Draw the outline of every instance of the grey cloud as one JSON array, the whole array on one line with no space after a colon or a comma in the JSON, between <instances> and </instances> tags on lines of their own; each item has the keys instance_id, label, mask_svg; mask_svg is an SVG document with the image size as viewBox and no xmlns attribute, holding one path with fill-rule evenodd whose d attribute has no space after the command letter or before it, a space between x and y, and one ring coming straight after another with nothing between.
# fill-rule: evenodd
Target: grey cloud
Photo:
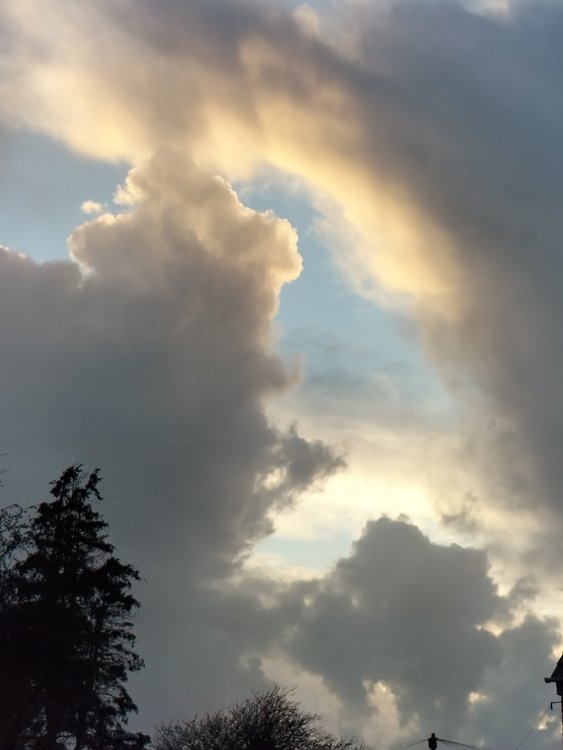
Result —
<instances>
[{"instance_id":1,"label":"grey cloud","mask_svg":"<svg viewBox=\"0 0 563 750\"><path fill-rule=\"evenodd\" d=\"M498 646L494 637L482 627L497 612L499 601L495 588L487 574L487 562L484 553L455 546L443 547L433 544L413 525L384 518L368 524L349 559L343 559L308 598L300 631L290 642L290 652L312 671L319 671L344 700L360 706L366 698L365 681L387 683L396 695L403 720L416 715L425 727L447 717L450 730L463 715L469 692L478 688L486 665L498 659Z\"/></svg>"},{"instance_id":2,"label":"grey cloud","mask_svg":"<svg viewBox=\"0 0 563 750\"><path fill-rule=\"evenodd\" d=\"M453 280L430 245L423 262L454 285L458 305L454 318L443 318L422 302L415 309L423 339L445 377L466 372L484 395L474 419L487 450L486 467L496 492L481 502L506 503L511 512L547 510L560 520L562 414L561 275L561 35L563 12L554 4L521 4L507 20L480 16L450 2L397 4L376 24L363 18L361 48L354 60L298 32L298 27L275 11L232 2L151 3L101 3L94 11L104 33L87 35L69 62L78 86L66 93L65 107L80 90L89 103L88 115L112 156L132 155L170 141L193 149L211 126L253 145L247 159L277 159L314 181L328 162L336 163L351 185L387 184L389 194L405 197L448 234L456 273ZM0 344L4 353L2 423L6 426L9 456L33 457L38 474L50 478L55 466L92 454L105 470L107 496L128 497L136 512L112 510L120 537L129 539L141 566L157 551L165 581L172 551L185 543L186 590L197 574L227 570L250 543L268 530L268 510L336 465L323 447L301 444L293 433L281 435L265 420L262 399L290 385L291 377L266 347L279 284L297 270L286 251L268 256L267 268L256 259L279 242L274 225L263 218L243 219L223 183L183 174L164 156L131 180L145 198L129 217L114 223L92 222L73 235L74 256L97 272L83 280L73 264L37 265L2 254ZM507 609L487 576L484 553L433 545L411 526L383 521L369 527L354 554L320 584L301 586L312 602L303 610L295 589L286 610L304 619L288 646L295 659L320 674L344 699L366 698L361 679L382 679L394 686L404 715L416 710L430 723L447 705L451 720L467 718L469 691L500 690L486 664L507 677L521 647L539 663L553 642L553 625L531 620L496 638L482 624ZM221 665L201 647L207 600L194 594L194 621L183 613L168 623L177 639L184 628L204 688L220 682ZM45 127L86 150L89 133L65 131L67 115L58 99ZM34 98L16 75L21 117L30 121L41 109ZM538 549L548 558L559 549L560 526L556 524ZM238 669L233 649L226 646L220 657L229 676ZM475 705L480 730L492 723L485 706ZM255 483L278 467L282 473L278 485ZM242 58L249 44L264 54L250 63ZM62 54L55 49L40 62L45 69ZM258 254L245 254L245 237L251 237ZM111 139L120 125L128 133L115 145ZM17 62L27 58L14 44L10 50ZM524 706L524 681L516 698Z\"/></svg>"},{"instance_id":3,"label":"grey cloud","mask_svg":"<svg viewBox=\"0 0 563 750\"><path fill-rule=\"evenodd\" d=\"M208 667L213 674L219 665L209 646L221 654L223 672L230 673L234 653L245 667L238 670L239 691L267 684L263 660L272 659L286 663L286 674L307 672L320 678L342 707L340 717L325 717L344 731L375 736L392 723L387 702L383 705L370 693L374 683L383 683L395 698L401 723L414 736L436 731L441 737L496 747L514 746L532 730L551 697L543 682L544 671L548 675L558 635L558 622L529 614L521 621L514 617L523 598L527 600L534 596L533 583L522 581L506 596L500 595L490 575L485 551L432 543L417 527L405 521L383 518L369 523L348 558L343 558L320 579L285 584L260 575L242 577L237 585L195 592L193 617L178 612L178 620L166 623L170 633L182 622L188 648L179 656L191 675L174 704L177 713L192 712L205 699L213 705L217 697L204 678L199 685L198 678ZM547 748L554 740L554 722L535 733L534 746ZM197 633L200 627L207 629L207 638Z\"/></svg>"},{"instance_id":4,"label":"grey cloud","mask_svg":"<svg viewBox=\"0 0 563 750\"><path fill-rule=\"evenodd\" d=\"M155 4L147 0L132 8L127 2L98 5L95 18L105 30L103 56L97 44L76 51L75 68L95 73L104 112L110 104L116 120L101 118L99 142L111 141L117 123L131 135L115 148L117 154L171 142L198 151L210 129L226 138L244 136L240 151L250 160L271 159L312 181L329 180L331 164L354 185L386 184L388 194L410 203L446 233L453 271L429 243L421 262L453 289L457 310L453 323L421 302L415 310L427 348L448 380L453 370L467 372L484 394L483 421L492 416L509 425L514 437L509 448L501 436L492 440L487 470L491 473L491 498L518 510L536 503L560 519L559 486L563 415L557 405L563 358L559 336L561 260L558 247L563 228L560 213L562 130L560 30L563 24L561 9L552 3L518 3L507 18L480 15L454 2L392 4L383 12L361 17L355 60L340 54L335 46L301 33L297 24L271 6L223 1ZM59 134L75 143L81 132L68 132L59 117ZM130 59L143 59L142 74L132 69ZM63 15L66 27L81 20ZM322 186L338 193L339 184ZM92 141L82 136L82 149Z\"/></svg>"},{"instance_id":5,"label":"grey cloud","mask_svg":"<svg viewBox=\"0 0 563 750\"><path fill-rule=\"evenodd\" d=\"M394 693L402 723L424 734L434 728L440 736L470 742L483 741L501 747L521 739L545 707L546 694L541 677L557 639L558 622L529 615L520 625L513 622L509 614L519 595L500 596L490 576L485 552L474 549L434 544L411 523L383 518L368 524L349 557L343 559L320 580L296 583L278 597L277 620L286 628L285 645L288 655L299 665L316 674L337 694L354 719L356 729L366 722L374 708L367 703L370 686L381 681ZM503 619L508 625L496 636L487 624ZM552 727L540 736L542 743L552 741ZM521 589L526 598L532 593L523 582Z\"/></svg>"},{"instance_id":6,"label":"grey cloud","mask_svg":"<svg viewBox=\"0 0 563 750\"><path fill-rule=\"evenodd\" d=\"M551 712L548 705L555 698L552 686L543 685L543 677L553 672L555 662L550 655L557 643L558 623L551 620L540 620L530 615L518 627L508 628L498 636L500 659L495 663L487 666L480 688L485 700L477 699L468 713L465 724L460 728L461 732L476 738L487 738L487 743L494 747L516 746L528 738L535 748L552 747L560 730L559 711Z\"/></svg>"},{"instance_id":7,"label":"grey cloud","mask_svg":"<svg viewBox=\"0 0 563 750\"><path fill-rule=\"evenodd\" d=\"M84 276L76 262L36 263L3 250L0 254L0 346L2 353L0 415L10 470L5 482L6 501L38 502L46 493L48 481L69 463L79 460L103 467L105 508L120 554L137 563L149 584L138 593L144 604L139 629L149 669L136 680L146 720L159 718L168 697L173 705L188 681L208 698L213 681L215 698L228 692L230 679L239 679L238 655L216 641L205 621L205 584L232 571L253 542L271 531L270 510L291 501L342 465L327 445L302 439L295 428L285 433L269 423L264 410L264 399L289 387L295 378L274 353L269 333L280 287L299 273L300 262L291 228L283 220L245 210L225 182L200 172L177 154L162 153L130 179L137 202L121 215L96 219L79 227L69 241L73 255L88 269ZM201 664L197 682L192 672Z\"/></svg>"},{"instance_id":8,"label":"grey cloud","mask_svg":"<svg viewBox=\"0 0 563 750\"><path fill-rule=\"evenodd\" d=\"M450 512L442 514L441 521L446 526L452 526L466 532L473 532L477 530L479 526L478 522L474 516L475 509L477 505L478 501L476 497L470 493L465 493L458 503L457 507L454 508L451 500L449 498L446 504L450 507Z\"/></svg>"},{"instance_id":9,"label":"grey cloud","mask_svg":"<svg viewBox=\"0 0 563 750\"><path fill-rule=\"evenodd\" d=\"M468 369L489 398L486 422L495 411L515 431L510 445L500 436L494 451L505 476L509 501L514 508L540 503L562 515L559 500L561 427L563 421L558 394L563 357L558 327L562 314L559 278L562 270L559 246L563 231L559 201L562 185L561 99L557 94L561 81L560 35L563 19L560 8L552 4L523 4L506 20L483 18L451 3L420 4L403 2L393 14L384 34L374 30L366 56L390 71L391 116L383 115L383 122L398 124L395 133L388 136L390 171L401 178L419 205L451 234L464 284L460 292L464 313L453 326L422 312L422 333L447 371L453 361ZM377 126L380 110L366 101L365 117ZM529 460L531 465L528 478L519 469Z\"/></svg>"}]
</instances>

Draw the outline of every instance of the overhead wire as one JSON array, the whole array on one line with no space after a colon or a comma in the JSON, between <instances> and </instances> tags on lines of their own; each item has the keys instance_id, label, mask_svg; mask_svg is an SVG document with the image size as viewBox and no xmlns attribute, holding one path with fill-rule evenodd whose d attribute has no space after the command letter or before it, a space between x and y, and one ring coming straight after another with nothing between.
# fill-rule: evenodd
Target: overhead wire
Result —
<instances>
[{"instance_id":1,"label":"overhead wire","mask_svg":"<svg viewBox=\"0 0 563 750\"><path fill-rule=\"evenodd\" d=\"M549 705L541 715L526 735L514 749L515 750L519 750L531 735L535 731L537 730L539 724L543 718L547 713L550 710L551 704Z\"/></svg>"},{"instance_id":2,"label":"overhead wire","mask_svg":"<svg viewBox=\"0 0 563 750\"><path fill-rule=\"evenodd\" d=\"M376 750L406 750L417 745L427 742L428 737L403 743L396 744L385 746L377 746ZM437 742L469 750L492 750L494 749L481 745L474 745L437 737L436 738ZM551 707L549 705L538 718L534 725L525 736L512 750L519 750L529 738L533 732L537 730L539 724Z\"/></svg>"},{"instance_id":3,"label":"overhead wire","mask_svg":"<svg viewBox=\"0 0 563 750\"><path fill-rule=\"evenodd\" d=\"M426 738L424 738L402 743L394 744L386 746L378 746L373 750L405 750L427 741Z\"/></svg>"},{"instance_id":4,"label":"overhead wire","mask_svg":"<svg viewBox=\"0 0 563 750\"><path fill-rule=\"evenodd\" d=\"M464 748L468 750L491 750L493 749L483 746L477 746L473 745L445 739L437 737L437 741L445 744L452 745Z\"/></svg>"}]
</instances>

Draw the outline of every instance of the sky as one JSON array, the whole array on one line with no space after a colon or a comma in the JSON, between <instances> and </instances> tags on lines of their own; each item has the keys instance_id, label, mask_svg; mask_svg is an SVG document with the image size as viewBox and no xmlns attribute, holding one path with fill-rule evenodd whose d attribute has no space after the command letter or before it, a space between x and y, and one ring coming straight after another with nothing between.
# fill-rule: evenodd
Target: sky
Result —
<instances>
[{"instance_id":1,"label":"sky","mask_svg":"<svg viewBox=\"0 0 563 750\"><path fill-rule=\"evenodd\" d=\"M138 647L147 665L129 684L140 711L129 726L151 732L154 724L212 710L275 683L291 687L305 708L319 713L326 728L381 748L430 735L499 750L546 750L560 740L554 687L544 684L562 650L563 589L559 569L563 514L562 298L563 6L545 0L328 0L306 3L270 0L22 0L0 7L0 445L6 470L0 502L36 503L47 496L48 483L72 462L102 468L105 517L120 557L140 568Z\"/></svg>"}]
</instances>

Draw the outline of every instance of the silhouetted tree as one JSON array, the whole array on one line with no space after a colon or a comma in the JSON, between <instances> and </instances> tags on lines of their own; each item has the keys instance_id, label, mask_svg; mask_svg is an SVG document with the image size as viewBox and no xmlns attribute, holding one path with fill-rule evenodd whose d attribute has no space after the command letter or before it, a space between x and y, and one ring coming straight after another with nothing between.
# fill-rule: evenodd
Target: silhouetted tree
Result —
<instances>
[{"instance_id":1,"label":"silhouetted tree","mask_svg":"<svg viewBox=\"0 0 563 750\"><path fill-rule=\"evenodd\" d=\"M29 520L12 515L13 524L6 521L0 551L7 550L4 558L5 594L0 603L0 700L5 701L0 707L0 747L4 750L50 750L71 745L75 750L103 747L135 706L125 687L128 673L142 668L142 662L133 649L135 640L130 619L131 613L138 603L130 592L132 583L140 577L135 567L120 562L113 554L114 548L107 540L107 525L91 503L101 499L98 489L99 471L85 476L80 466L71 466L52 485L53 500L39 504Z\"/></svg>"},{"instance_id":2,"label":"silhouetted tree","mask_svg":"<svg viewBox=\"0 0 563 750\"><path fill-rule=\"evenodd\" d=\"M297 702L292 699L292 691L275 686L269 691L257 694L241 703L236 703L227 710L158 727L155 743L156 750L360 750L361 746L351 739L337 738L318 727L316 715L302 711Z\"/></svg>"},{"instance_id":3,"label":"silhouetted tree","mask_svg":"<svg viewBox=\"0 0 563 750\"><path fill-rule=\"evenodd\" d=\"M13 748L18 736L17 727L31 722L30 703L30 685L28 679L22 676L29 672L33 656L28 647L28 625L25 619L26 612L19 607L19 583L21 579L17 571L17 564L27 550L29 535L28 512L19 506L13 505L0 510L0 748Z\"/></svg>"},{"instance_id":4,"label":"silhouetted tree","mask_svg":"<svg viewBox=\"0 0 563 750\"><path fill-rule=\"evenodd\" d=\"M29 513L19 505L11 505L5 508L0 509L0 612L17 598L17 586L16 563L25 551L27 547L29 525L28 527Z\"/></svg>"}]
</instances>

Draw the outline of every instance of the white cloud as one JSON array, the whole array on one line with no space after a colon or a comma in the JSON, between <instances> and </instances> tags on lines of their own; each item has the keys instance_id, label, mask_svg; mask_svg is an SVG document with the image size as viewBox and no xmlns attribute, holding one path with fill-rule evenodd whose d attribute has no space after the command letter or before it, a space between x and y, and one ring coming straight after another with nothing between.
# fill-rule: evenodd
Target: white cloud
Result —
<instances>
[{"instance_id":1,"label":"white cloud","mask_svg":"<svg viewBox=\"0 0 563 750\"><path fill-rule=\"evenodd\" d=\"M95 201L89 200L83 201L80 207L83 213L88 214L98 214L103 212L107 207L103 204Z\"/></svg>"}]
</instances>

